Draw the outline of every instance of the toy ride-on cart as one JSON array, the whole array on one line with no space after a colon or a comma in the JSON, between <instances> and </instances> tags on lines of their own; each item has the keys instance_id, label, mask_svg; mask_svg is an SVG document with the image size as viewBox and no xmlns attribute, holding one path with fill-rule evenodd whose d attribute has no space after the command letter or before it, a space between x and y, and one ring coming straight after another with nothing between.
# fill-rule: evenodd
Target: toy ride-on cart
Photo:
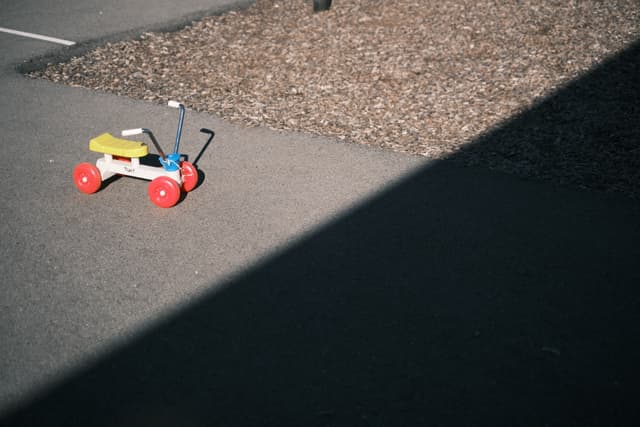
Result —
<instances>
[{"instance_id":1,"label":"toy ride-on cart","mask_svg":"<svg viewBox=\"0 0 640 427\"><path fill-rule=\"evenodd\" d=\"M182 192L190 192L198 185L198 172L195 166L179 153L179 147L185 110L183 105L174 101L170 101L168 106L181 109L176 140L173 152L169 154L165 154L151 131L145 128L132 129L122 131L122 136L130 136L144 133L148 135L159 154L158 159L147 160L149 155L149 149L146 143L117 138L106 132L90 140L89 149L104 155L96 161L95 165L87 162L78 164L73 171L73 178L76 186L82 193L91 194L97 192L101 187L104 181L116 175L124 175L143 179L151 181L148 187L148 196L155 205L166 208L174 206L179 200ZM200 130L210 135L209 142L215 133L207 129Z\"/></svg>"}]
</instances>

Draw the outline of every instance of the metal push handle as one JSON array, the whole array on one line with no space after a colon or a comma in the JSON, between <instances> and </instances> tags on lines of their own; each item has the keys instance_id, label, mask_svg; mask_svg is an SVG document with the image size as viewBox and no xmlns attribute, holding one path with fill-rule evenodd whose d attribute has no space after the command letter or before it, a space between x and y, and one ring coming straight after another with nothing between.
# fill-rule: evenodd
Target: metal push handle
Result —
<instances>
[{"instance_id":1,"label":"metal push handle","mask_svg":"<svg viewBox=\"0 0 640 427\"><path fill-rule=\"evenodd\" d=\"M175 101L169 101L168 106L172 108L178 108L180 111L178 126L177 130L176 139L173 152L175 154L179 153L179 148L185 112L185 108L183 104L179 102Z\"/></svg>"},{"instance_id":2,"label":"metal push handle","mask_svg":"<svg viewBox=\"0 0 640 427\"><path fill-rule=\"evenodd\" d=\"M138 135L143 133L148 135L152 142L154 146L160 155L163 160L166 160L166 156L155 137L150 129L142 128L138 128L134 129L130 129L121 131L122 136L129 136Z\"/></svg>"}]
</instances>

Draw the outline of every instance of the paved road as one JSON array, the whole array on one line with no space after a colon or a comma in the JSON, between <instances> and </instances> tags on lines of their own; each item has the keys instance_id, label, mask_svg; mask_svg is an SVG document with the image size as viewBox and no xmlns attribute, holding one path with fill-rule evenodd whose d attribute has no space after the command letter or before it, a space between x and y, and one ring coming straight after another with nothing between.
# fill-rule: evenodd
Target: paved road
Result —
<instances>
[{"instance_id":1,"label":"paved road","mask_svg":"<svg viewBox=\"0 0 640 427\"><path fill-rule=\"evenodd\" d=\"M205 141L197 129L210 126L218 134L198 163L205 176L203 184L171 210L156 209L146 198L146 182L122 178L91 197L76 192L69 175L75 163L95 159L86 142L100 132L146 126L167 142L173 138L177 119L174 109L17 76L13 65L61 48L50 44L0 33L0 129L4 165L0 183L0 278L0 425L414 425L419 424L622 425L639 420L633 392L639 379L640 333L639 206L629 200L522 181L481 169L461 169L450 161L435 163L306 135L237 126L206 114L187 113L183 149L194 156ZM158 28L234 2L188 1L138 1L84 2L66 0L53 7L45 2L0 2L1 26L84 42L137 28Z\"/></svg>"},{"instance_id":2,"label":"paved road","mask_svg":"<svg viewBox=\"0 0 640 427\"><path fill-rule=\"evenodd\" d=\"M275 133L262 129L243 129L207 115L187 113L182 147L195 158L206 140L198 131L202 126L214 129L218 135L198 161L206 181L177 207L164 211L153 206L146 197L146 182L124 178L89 198L74 189L69 173L79 161L94 161L98 156L88 150L88 139L106 131L117 135L122 128L151 127L163 144L172 146L178 116L174 109L24 78L13 71L14 64L65 47L0 33L2 64L0 104L1 142L6 164L1 181L2 254L0 263L2 314L1 329L2 373L0 407L4 409L83 361L96 356L159 317L216 288L229 275L252 265L338 214L347 207L421 163L414 159L365 149L305 135ZM53 5L38 1L2 4L3 26L80 42L135 28L161 27L164 21L179 22L183 15L192 16L200 11L228 7L233 1L193 1L179 3L166 1L128 2L90 2L66 1Z\"/></svg>"}]
</instances>

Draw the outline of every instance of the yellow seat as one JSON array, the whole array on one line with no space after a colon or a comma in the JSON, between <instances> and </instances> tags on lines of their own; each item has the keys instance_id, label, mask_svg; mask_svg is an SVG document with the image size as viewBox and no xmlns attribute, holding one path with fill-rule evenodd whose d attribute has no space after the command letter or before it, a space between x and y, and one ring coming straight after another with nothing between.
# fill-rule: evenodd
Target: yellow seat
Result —
<instances>
[{"instance_id":1,"label":"yellow seat","mask_svg":"<svg viewBox=\"0 0 640 427\"><path fill-rule=\"evenodd\" d=\"M148 147L145 143L116 138L108 133L104 133L90 140L89 147L91 151L118 156L131 158L140 157L145 157L148 153Z\"/></svg>"}]
</instances>

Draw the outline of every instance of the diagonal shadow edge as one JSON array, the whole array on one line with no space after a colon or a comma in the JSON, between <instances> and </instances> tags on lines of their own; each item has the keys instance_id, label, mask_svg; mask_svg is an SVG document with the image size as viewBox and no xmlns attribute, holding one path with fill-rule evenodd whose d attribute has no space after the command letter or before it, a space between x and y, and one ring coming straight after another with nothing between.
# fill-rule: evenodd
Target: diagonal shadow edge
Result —
<instances>
[{"instance_id":1,"label":"diagonal shadow edge","mask_svg":"<svg viewBox=\"0 0 640 427\"><path fill-rule=\"evenodd\" d=\"M479 168L460 168L453 158L426 167L227 283L220 292L206 296L53 388L0 419L0 425L95 425L99 426L164 425L462 425L634 425L640 418L633 393L640 376L640 293L638 204L626 199L573 191L505 177ZM469 150L495 150L488 145L515 136L523 137L549 122L558 145L568 135L590 137L584 128L571 133L576 120L561 119L574 108L598 112L612 105L604 86L617 85L612 97L638 99L637 75L616 72L617 67L638 70L640 45L635 45L479 140ZM639 109L629 109L622 120L604 120L595 130L605 135L635 136ZM625 75L629 82L610 81L611 74ZM584 89L597 86L596 95Z\"/></svg>"},{"instance_id":2,"label":"diagonal shadow edge","mask_svg":"<svg viewBox=\"0 0 640 427\"><path fill-rule=\"evenodd\" d=\"M608 58L581 77L571 81L546 97L526 111L511 118L503 125L480 136L471 144L466 145L453 157L468 165L490 165L493 169L522 177L543 180L564 186L584 188L601 192L625 194L635 199L640 198L640 105L640 40L636 40L620 53Z\"/></svg>"}]
</instances>

